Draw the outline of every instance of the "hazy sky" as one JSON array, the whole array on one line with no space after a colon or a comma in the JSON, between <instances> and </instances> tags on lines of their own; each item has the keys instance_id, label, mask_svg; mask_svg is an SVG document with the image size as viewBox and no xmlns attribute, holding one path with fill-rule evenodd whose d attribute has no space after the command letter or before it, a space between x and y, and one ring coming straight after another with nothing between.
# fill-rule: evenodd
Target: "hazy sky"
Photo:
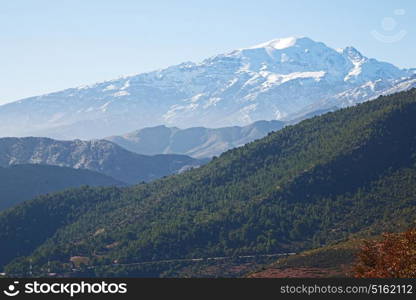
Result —
<instances>
[{"instance_id":1,"label":"hazy sky","mask_svg":"<svg viewBox=\"0 0 416 300\"><path fill-rule=\"evenodd\" d=\"M391 62L401 67L416 67L415 51L416 47L416 0L350 0L346 1L332 0L259 0L254 1L236 0L212 0L208 1L188 0L154 0L148 1L110 0L0 0L0 104L26 97L99 81L113 79L122 75L145 72L186 61L199 61L210 56L239 48L250 46L279 37L296 36L307 36L335 48L352 45L368 56Z\"/></svg>"}]
</instances>

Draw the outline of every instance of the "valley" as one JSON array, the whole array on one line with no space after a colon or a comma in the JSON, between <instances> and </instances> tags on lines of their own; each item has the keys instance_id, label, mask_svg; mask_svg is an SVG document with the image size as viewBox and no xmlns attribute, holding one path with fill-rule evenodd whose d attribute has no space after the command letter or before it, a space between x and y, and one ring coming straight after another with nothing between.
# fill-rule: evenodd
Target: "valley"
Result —
<instances>
[{"instance_id":1,"label":"valley","mask_svg":"<svg viewBox=\"0 0 416 300\"><path fill-rule=\"evenodd\" d=\"M357 235L369 237L388 231L398 232L408 229L414 223L416 194L416 140L415 136L416 90L386 96L352 107L324 114L281 129L242 147L227 151L204 166L175 175L129 187L84 187L41 196L0 213L0 239L8 242L0 244L0 265L4 272L24 276L30 265L35 275L40 277L49 266L55 274L71 271L70 257L86 257L95 271L89 276L149 276L182 276L181 267L164 266L161 262L156 269L149 266L145 271L127 267L150 262L177 261L197 258L228 257L240 258L281 253L296 253L333 244ZM224 271L212 272L211 276L224 276ZM193 274L190 268L186 276L196 276L198 267ZM258 271L259 264L246 273Z\"/></svg>"}]
</instances>

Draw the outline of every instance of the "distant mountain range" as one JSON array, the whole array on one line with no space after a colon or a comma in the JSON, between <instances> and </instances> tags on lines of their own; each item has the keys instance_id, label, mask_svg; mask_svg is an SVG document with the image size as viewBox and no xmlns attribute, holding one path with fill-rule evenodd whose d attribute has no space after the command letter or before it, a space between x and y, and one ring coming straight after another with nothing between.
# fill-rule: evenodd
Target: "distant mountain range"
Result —
<instances>
[{"instance_id":1,"label":"distant mountain range","mask_svg":"<svg viewBox=\"0 0 416 300\"><path fill-rule=\"evenodd\" d=\"M182 154L197 158L204 158L217 156L230 149L242 146L248 143L261 138L274 131L282 129L285 123L280 121L259 121L244 127L237 127L239 126L212 129L201 127L182 129L174 127L159 126L151 128L146 128L121 136L116 136L105 138L105 139L115 143L130 151L142 154L150 155L161 154Z\"/></svg>"},{"instance_id":2,"label":"distant mountain range","mask_svg":"<svg viewBox=\"0 0 416 300\"><path fill-rule=\"evenodd\" d=\"M150 181L168 175L178 173L193 167L197 167L207 162L207 160L199 160L183 155L159 155L151 156L141 155L128 151L117 145L111 142L103 140L83 141L79 140L71 141L60 141L47 138L27 137L29 138L0 138L0 167L7 167L11 165L30 164L40 164L75 168L76 169L86 169L104 174L125 183L134 184L143 181Z\"/></svg>"},{"instance_id":3,"label":"distant mountain range","mask_svg":"<svg viewBox=\"0 0 416 300\"><path fill-rule=\"evenodd\" d=\"M210 268L216 261L210 258L297 252L318 247L356 235L376 235L386 231L400 231L414 225L416 210L416 90L413 89L301 122L293 126L289 126L245 146L228 151L200 168L148 183L125 188L82 188L40 197L0 213L0 241L8 241L0 244L0 267L11 276L24 276L30 269L35 276L45 276L45 271L51 268L61 276L133 276L138 277L161 276L177 276L186 264L182 259L195 259ZM70 262L71 257L80 257L90 267L74 272ZM199 276L193 261L188 268L188 275ZM225 275L219 269L215 276Z\"/></svg>"},{"instance_id":4,"label":"distant mountain range","mask_svg":"<svg viewBox=\"0 0 416 300\"><path fill-rule=\"evenodd\" d=\"M69 168L43 165L13 165L6 168L0 167L0 211L17 204L23 201L28 200L40 195L70 188L79 187L83 185L94 186L122 186L126 184L105 175L95 172L87 170Z\"/></svg>"},{"instance_id":5,"label":"distant mountain range","mask_svg":"<svg viewBox=\"0 0 416 300\"><path fill-rule=\"evenodd\" d=\"M142 128L163 125L182 128L199 127L215 128L231 126L244 126L259 120L279 120L286 121L301 120L317 111L332 110L357 104L382 95L409 89L416 86L415 69L400 69L391 64L366 57L353 47L336 50L305 37L299 38L290 37L275 40L255 46L241 49L209 58L199 63L188 62L161 70L122 78L21 100L0 106L0 136L45 136L62 139L90 139L116 135Z\"/></svg>"}]
</instances>

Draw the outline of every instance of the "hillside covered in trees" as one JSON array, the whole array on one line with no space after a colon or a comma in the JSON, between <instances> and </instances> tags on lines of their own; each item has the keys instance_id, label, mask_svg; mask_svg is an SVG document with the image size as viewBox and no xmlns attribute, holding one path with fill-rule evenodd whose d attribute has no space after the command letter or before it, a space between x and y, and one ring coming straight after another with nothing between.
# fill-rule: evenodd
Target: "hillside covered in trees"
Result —
<instances>
[{"instance_id":1,"label":"hillside covered in trees","mask_svg":"<svg viewBox=\"0 0 416 300\"><path fill-rule=\"evenodd\" d=\"M55 272L70 274L72 257L82 257L87 266L83 267L88 275L117 276L149 276L142 267L127 267L142 262L176 259L296 252L321 246L358 233L369 235L405 229L413 223L416 215L416 103L416 90L411 90L307 120L295 126L289 126L260 140L227 152L203 167L156 181L127 188L82 188L37 198L0 214L0 265L8 274L25 275L31 261L35 276L42 276L49 265ZM164 276L170 267L161 266L157 270L153 269L151 276Z\"/></svg>"},{"instance_id":2,"label":"hillside covered in trees","mask_svg":"<svg viewBox=\"0 0 416 300\"><path fill-rule=\"evenodd\" d=\"M121 182L103 174L87 170L43 165L15 165L5 168L0 167L0 211L26 200L30 200L36 196L43 194L60 191L65 189L79 187L83 185L94 186L125 186L126 184Z\"/></svg>"}]
</instances>

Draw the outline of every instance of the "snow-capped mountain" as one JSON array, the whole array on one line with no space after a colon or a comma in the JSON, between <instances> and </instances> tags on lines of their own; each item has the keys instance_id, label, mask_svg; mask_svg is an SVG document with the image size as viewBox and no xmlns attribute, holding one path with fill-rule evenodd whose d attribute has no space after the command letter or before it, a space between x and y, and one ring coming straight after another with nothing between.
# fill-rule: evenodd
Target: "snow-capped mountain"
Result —
<instances>
[{"instance_id":1,"label":"snow-capped mountain","mask_svg":"<svg viewBox=\"0 0 416 300\"><path fill-rule=\"evenodd\" d=\"M0 106L0 136L42 135L57 138L98 138L162 124L184 128L200 126L209 127L242 126L261 120L283 120L288 121L323 110L351 105L371 99L379 95L396 89L398 85L406 89L415 86L415 71L400 69L391 64L368 58L352 47L336 50L307 38L296 38L292 37L275 40L252 47L237 50L209 58L199 63L190 62L148 73L125 77L114 80L26 99Z\"/></svg>"}]
</instances>

